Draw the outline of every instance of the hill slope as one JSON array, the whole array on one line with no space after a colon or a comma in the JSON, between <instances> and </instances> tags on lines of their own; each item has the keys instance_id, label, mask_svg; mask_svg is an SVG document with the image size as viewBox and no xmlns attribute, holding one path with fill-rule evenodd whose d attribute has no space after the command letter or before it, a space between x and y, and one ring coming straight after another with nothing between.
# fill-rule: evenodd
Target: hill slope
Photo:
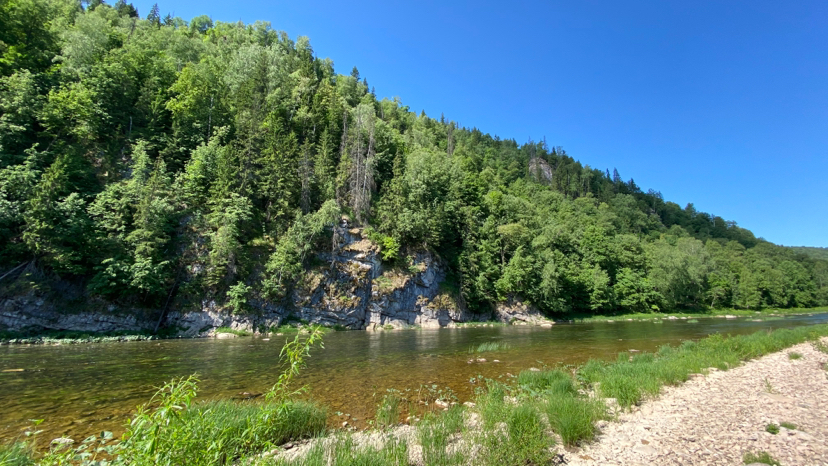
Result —
<instances>
[{"instance_id":1,"label":"hill slope","mask_svg":"<svg viewBox=\"0 0 828 466\"><path fill-rule=\"evenodd\" d=\"M336 257L335 225L343 215L366 229L367 240L379 246L386 269L404 271L416 266L414 257L426 249L439 255L447 270L443 288L463 307L483 314L502 302L520 297L547 313L669 310L682 308L828 305L828 262L762 241L733 222L664 200L658 192L643 192L634 182L575 161L563 149L532 141L522 144L410 112L399 100L378 99L355 67L348 76L336 74L331 60L317 58L306 37L295 41L266 24L214 23L203 15L188 22L153 12L142 20L130 5L91 2L86 10L72 0L20 0L0 6L0 212L0 262L8 271L25 262L29 282L71 282L83 288L86 297L150 307L196 308L209 301L238 313L253 312L274 304L291 308L296 289L313 280L313 270Z\"/></svg>"}]
</instances>

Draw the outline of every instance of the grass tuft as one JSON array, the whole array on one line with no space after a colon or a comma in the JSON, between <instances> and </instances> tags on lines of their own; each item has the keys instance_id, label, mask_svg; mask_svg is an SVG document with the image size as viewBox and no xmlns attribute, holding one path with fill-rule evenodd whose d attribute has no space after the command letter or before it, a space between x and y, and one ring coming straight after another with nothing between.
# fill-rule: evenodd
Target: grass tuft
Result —
<instances>
[{"instance_id":1,"label":"grass tuft","mask_svg":"<svg viewBox=\"0 0 828 466\"><path fill-rule=\"evenodd\" d=\"M572 378L566 373L560 370L549 370L547 371L522 371L518 376L518 383L520 387L531 392L544 392L559 395L567 394L572 395L576 393L576 389Z\"/></svg>"},{"instance_id":2,"label":"grass tuft","mask_svg":"<svg viewBox=\"0 0 828 466\"><path fill-rule=\"evenodd\" d=\"M594 438L597 432L596 421L606 417L606 406L600 401L581 398L569 395L549 395L546 401L546 411L551 428L561 436L563 442L567 447L590 441Z\"/></svg>"},{"instance_id":3,"label":"grass tuft","mask_svg":"<svg viewBox=\"0 0 828 466\"><path fill-rule=\"evenodd\" d=\"M744 454L743 459L743 463L746 464L760 463L765 464L772 466L780 466L780 462L775 459L768 453L764 451L757 453L749 452Z\"/></svg>"},{"instance_id":4,"label":"grass tuft","mask_svg":"<svg viewBox=\"0 0 828 466\"><path fill-rule=\"evenodd\" d=\"M378 427L384 428L392 426L398 422L399 416L399 412L400 398L397 394L392 392L385 395L377 409L376 420Z\"/></svg>"},{"instance_id":5,"label":"grass tuft","mask_svg":"<svg viewBox=\"0 0 828 466\"><path fill-rule=\"evenodd\" d=\"M476 347L472 347L469 349L469 353L477 353L497 351L506 350L510 347L508 343L502 342L487 342L481 344Z\"/></svg>"},{"instance_id":6,"label":"grass tuft","mask_svg":"<svg viewBox=\"0 0 828 466\"><path fill-rule=\"evenodd\" d=\"M765 426L765 431L774 435L778 434L780 430L779 426L775 424L771 423Z\"/></svg>"},{"instance_id":7,"label":"grass tuft","mask_svg":"<svg viewBox=\"0 0 828 466\"><path fill-rule=\"evenodd\" d=\"M789 353L788 354L788 358L791 360L797 360L802 358L804 356L800 353L796 352L791 352Z\"/></svg>"},{"instance_id":8,"label":"grass tuft","mask_svg":"<svg viewBox=\"0 0 828 466\"><path fill-rule=\"evenodd\" d=\"M796 430L797 428L798 427L794 424L789 422L780 422L780 427L782 427L791 430Z\"/></svg>"},{"instance_id":9,"label":"grass tuft","mask_svg":"<svg viewBox=\"0 0 828 466\"><path fill-rule=\"evenodd\" d=\"M36 464L33 458L33 453L29 445L21 442L17 442L9 445L0 445L0 465L7 466L33 466Z\"/></svg>"}]
</instances>

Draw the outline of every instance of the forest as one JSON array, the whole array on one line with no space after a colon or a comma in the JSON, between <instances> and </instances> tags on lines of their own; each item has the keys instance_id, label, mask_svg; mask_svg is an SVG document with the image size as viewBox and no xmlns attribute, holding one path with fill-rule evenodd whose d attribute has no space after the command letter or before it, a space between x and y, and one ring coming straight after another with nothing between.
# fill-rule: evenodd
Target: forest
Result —
<instances>
[{"instance_id":1,"label":"forest","mask_svg":"<svg viewBox=\"0 0 828 466\"><path fill-rule=\"evenodd\" d=\"M614 170L591 167L543 140L520 143L463 126L450 119L414 113L397 98L380 98L357 68L337 75L332 60L318 58L307 37L292 38L267 23L215 22L205 15L186 20L162 14L157 5L144 15L122 0L110 5L100 0L4 0L0 7L0 270L5 272L27 262L42 280L62 280L79 284L91 298L137 306L160 307L171 297L182 307L212 298L234 312L256 312L251 303L284 301L321 250L331 249L331 226L344 216L369 229L387 263L404 262L411 251L430 250L448 267L447 285L462 305L482 312L517 296L551 315L570 313L661 312L684 309L828 306L828 259L771 243L725 219L665 200L658 191L643 189Z\"/></svg>"}]
</instances>

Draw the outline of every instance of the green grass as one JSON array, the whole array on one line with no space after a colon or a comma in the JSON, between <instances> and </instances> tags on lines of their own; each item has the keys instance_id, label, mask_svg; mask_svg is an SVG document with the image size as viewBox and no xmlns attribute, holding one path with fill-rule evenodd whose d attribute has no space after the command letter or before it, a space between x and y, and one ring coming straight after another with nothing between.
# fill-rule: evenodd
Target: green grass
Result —
<instances>
[{"instance_id":1,"label":"green grass","mask_svg":"<svg viewBox=\"0 0 828 466\"><path fill-rule=\"evenodd\" d=\"M576 314L562 316L564 320L573 320L577 322L604 322L608 320L613 320L617 321L629 319L636 320L660 320L672 316L679 318L686 317L690 319L713 317L719 317L727 315L733 315L741 317L760 317L764 319L772 314L791 315L828 312L828 307L818 307L814 308L789 308L785 309L771 308L759 310L741 309L718 309L700 312L664 312L642 313L634 313L610 315L598 315Z\"/></svg>"},{"instance_id":2,"label":"green grass","mask_svg":"<svg viewBox=\"0 0 828 466\"><path fill-rule=\"evenodd\" d=\"M505 401L509 388L490 380L487 392L477 399L478 412L481 417L482 428L470 435L471 443L480 445L483 451L472 463L495 466L511 466L539 464L548 464L551 460L550 447L554 445L553 439L544 433L544 426L535 400L527 399L522 402L512 403Z\"/></svg>"},{"instance_id":3,"label":"green grass","mask_svg":"<svg viewBox=\"0 0 828 466\"><path fill-rule=\"evenodd\" d=\"M710 367L726 370L739 364L744 360L751 359L792 346L828 332L828 324L790 329L781 329L771 332L759 332L751 335L727 337L717 334L697 342L687 341L678 346L662 346L656 354L641 353L629 358L628 353L620 353L617 362L590 361L578 371L578 378L588 384L598 384L598 391L603 397L616 398L621 407L628 407L641 402L644 397L657 395L663 385L675 385L687 380L690 374L703 372Z\"/></svg>"},{"instance_id":4,"label":"green grass","mask_svg":"<svg viewBox=\"0 0 828 466\"><path fill-rule=\"evenodd\" d=\"M607 418L606 413L606 407L601 400L588 399L569 395L548 395L546 402L545 409L550 425L555 432L560 435L565 445L571 446L591 441L597 433L596 421Z\"/></svg>"},{"instance_id":5,"label":"green grass","mask_svg":"<svg viewBox=\"0 0 828 466\"><path fill-rule=\"evenodd\" d=\"M374 446L358 447L352 436L345 434L341 434L325 441L319 442L312 447L307 455L292 461L271 459L253 464L279 466L327 466L331 465L344 466L408 466L408 452L406 443L395 438L390 433L382 438L380 446Z\"/></svg>"},{"instance_id":6,"label":"green grass","mask_svg":"<svg viewBox=\"0 0 828 466\"><path fill-rule=\"evenodd\" d=\"M9 445L0 445L0 465L7 466L34 466L35 462L31 449L27 444L20 442Z\"/></svg>"},{"instance_id":7,"label":"green grass","mask_svg":"<svg viewBox=\"0 0 828 466\"><path fill-rule=\"evenodd\" d=\"M746 464L760 463L765 464L772 466L780 466L780 462L775 459L767 452L762 451L758 453L749 452L744 454L743 459L743 463Z\"/></svg>"},{"instance_id":8,"label":"green grass","mask_svg":"<svg viewBox=\"0 0 828 466\"><path fill-rule=\"evenodd\" d=\"M252 334L244 330L240 330L227 327L218 327L215 331L216 334L226 333L227 334L233 334L239 336L248 336Z\"/></svg>"},{"instance_id":9,"label":"green grass","mask_svg":"<svg viewBox=\"0 0 828 466\"><path fill-rule=\"evenodd\" d=\"M778 425L771 423L766 425L765 430L765 431L774 435L778 434L780 430Z\"/></svg>"},{"instance_id":10,"label":"green grass","mask_svg":"<svg viewBox=\"0 0 828 466\"><path fill-rule=\"evenodd\" d=\"M791 352L789 353L788 354L788 358L791 360L797 360L802 358L803 357L801 353L795 352Z\"/></svg>"},{"instance_id":11,"label":"green grass","mask_svg":"<svg viewBox=\"0 0 828 466\"><path fill-rule=\"evenodd\" d=\"M384 428L397 424L399 417L400 397L394 392L385 394L377 410L376 417L377 427Z\"/></svg>"},{"instance_id":12,"label":"green grass","mask_svg":"<svg viewBox=\"0 0 828 466\"><path fill-rule=\"evenodd\" d=\"M794 424L789 422L780 422L780 427L782 427L791 430L796 430L797 428L798 427Z\"/></svg>"},{"instance_id":13,"label":"green grass","mask_svg":"<svg viewBox=\"0 0 828 466\"><path fill-rule=\"evenodd\" d=\"M465 455L460 451L451 451L449 445L451 438L455 435L462 432L464 427L463 416L463 409L458 406L453 406L441 414L427 413L417 427L417 438L422 448L423 461L425 465L443 465L448 466L465 464Z\"/></svg>"},{"instance_id":14,"label":"green grass","mask_svg":"<svg viewBox=\"0 0 828 466\"><path fill-rule=\"evenodd\" d=\"M505 342L488 342L480 344L476 347L472 347L469 349L469 353L480 353L485 352L500 351L504 350L509 349L510 346Z\"/></svg>"},{"instance_id":15,"label":"green grass","mask_svg":"<svg viewBox=\"0 0 828 466\"><path fill-rule=\"evenodd\" d=\"M577 391L573 380L570 375L560 370L549 370L545 371L522 371L518 376L518 384L521 388L530 392L541 392L546 394L563 395L574 395Z\"/></svg>"},{"instance_id":16,"label":"green grass","mask_svg":"<svg viewBox=\"0 0 828 466\"><path fill-rule=\"evenodd\" d=\"M231 461L269 449L293 439L307 438L322 435L325 431L326 411L316 405L301 401L291 401L279 404L222 400L193 404L183 409L163 412L156 422L133 424L128 441L122 444L122 454L129 464L148 464L152 463L202 465L226 464ZM147 454L150 444L153 454Z\"/></svg>"}]
</instances>

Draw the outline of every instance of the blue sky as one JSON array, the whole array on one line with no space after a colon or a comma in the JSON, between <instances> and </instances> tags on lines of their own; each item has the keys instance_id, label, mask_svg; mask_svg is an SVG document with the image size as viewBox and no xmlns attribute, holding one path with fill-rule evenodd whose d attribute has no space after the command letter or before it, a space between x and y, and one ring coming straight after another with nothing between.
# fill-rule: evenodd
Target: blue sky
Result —
<instances>
[{"instance_id":1,"label":"blue sky","mask_svg":"<svg viewBox=\"0 0 828 466\"><path fill-rule=\"evenodd\" d=\"M596 168L617 168L624 179L634 178L639 187L661 191L666 199L724 217L773 242L786 245L828 246L828 1L624 1L513 2L273 1L221 2L185 0L159 0L162 16L169 12L188 20L202 13L222 21L268 21L294 38L307 35L318 56L332 58L339 73L348 74L355 64L380 97L399 96L411 109L447 118L520 143L545 137L550 145L561 146L573 157ZM143 17L154 0L133 1Z\"/></svg>"}]
</instances>

